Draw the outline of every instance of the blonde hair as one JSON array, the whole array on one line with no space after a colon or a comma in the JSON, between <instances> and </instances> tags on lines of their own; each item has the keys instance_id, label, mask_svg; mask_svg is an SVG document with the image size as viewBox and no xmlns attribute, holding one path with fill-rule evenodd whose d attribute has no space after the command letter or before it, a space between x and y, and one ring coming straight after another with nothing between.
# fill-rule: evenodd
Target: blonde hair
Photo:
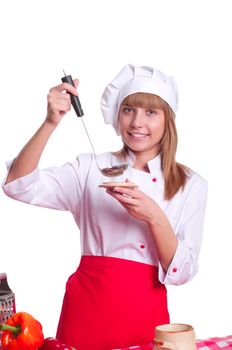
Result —
<instances>
[{"instance_id":1,"label":"blonde hair","mask_svg":"<svg viewBox=\"0 0 232 350\"><path fill-rule=\"evenodd\" d=\"M175 115L170 107L163 99L156 95L147 93L136 93L126 97L121 103L130 106L138 106L144 108L156 108L164 110L165 120L165 127L163 136L160 142L160 146L161 166L164 178L165 186L165 192L164 196L166 200L170 200L181 188L183 189L188 177L188 173L190 170L185 166L175 161L178 139L177 132L175 122ZM128 147L124 144L123 149L115 153L116 155L121 157L125 157Z\"/></svg>"}]
</instances>

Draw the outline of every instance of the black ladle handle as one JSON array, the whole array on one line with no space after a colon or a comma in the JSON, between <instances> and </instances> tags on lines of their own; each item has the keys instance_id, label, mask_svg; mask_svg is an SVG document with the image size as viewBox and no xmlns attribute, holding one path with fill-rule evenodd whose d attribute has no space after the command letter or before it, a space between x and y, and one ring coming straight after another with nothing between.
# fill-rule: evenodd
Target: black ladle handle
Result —
<instances>
[{"instance_id":1,"label":"black ladle handle","mask_svg":"<svg viewBox=\"0 0 232 350\"><path fill-rule=\"evenodd\" d=\"M79 97L70 93L71 101L71 103L78 117L82 117L84 115L79 98ZM62 82L67 83L75 87L73 80L71 75L65 75L62 79L61 77Z\"/></svg>"}]
</instances>

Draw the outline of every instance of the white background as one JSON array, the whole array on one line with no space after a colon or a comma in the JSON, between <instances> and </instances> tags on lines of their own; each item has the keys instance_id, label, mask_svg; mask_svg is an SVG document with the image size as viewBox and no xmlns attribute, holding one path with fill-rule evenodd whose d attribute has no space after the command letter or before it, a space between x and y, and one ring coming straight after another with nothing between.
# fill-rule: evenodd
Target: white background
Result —
<instances>
[{"instance_id":1,"label":"white background","mask_svg":"<svg viewBox=\"0 0 232 350\"><path fill-rule=\"evenodd\" d=\"M42 122L46 114L46 96L50 87L59 84L63 68L71 75L80 79L79 93L85 113L85 121L93 140L97 152L120 149L121 143L111 127L104 125L99 108L99 99L105 86L125 64L151 65L175 77L179 86L180 102L177 118L179 141L177 160L191 166L209 181L209 194L199 272L192 282L180 287L168 287L171 322L191 323L196 330L197 338L232 334L231 322L232 308L231 268L232 264L231 243L231 110L232 63L231 44L232 27L230 1L200 1L111 0L77 0L53 1L9 0L0 2L0 61L1 65L0 92L0 173L2 181L5 175L5 160L13 158ZM80 259L79 233L70 214L34 207L11 200L0 191L1 214L0 227L0 272L7 272L9 283L16 295L17 310L30 312L43 324L45 336L54 336L61 306L66 279L76 268ZM73 160L79 153L91 150L80 121L71 112L50 140L40 166L60 165L69 160Z\"/></svg>"}]
</instances>

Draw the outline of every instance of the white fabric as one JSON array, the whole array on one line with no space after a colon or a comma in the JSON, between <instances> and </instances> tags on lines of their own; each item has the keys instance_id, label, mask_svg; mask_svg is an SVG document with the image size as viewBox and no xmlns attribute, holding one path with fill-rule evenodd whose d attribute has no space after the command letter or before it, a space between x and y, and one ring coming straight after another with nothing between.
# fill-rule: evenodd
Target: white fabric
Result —
<instances>
[{"instance_id":1,"label":"white fabric","mask_svg":"<svg viewBox=\"0 0 232 350\"><path fill-rule=\"evenodd\" d=\"M98 171L92 154L81 154L73 163L68 163L61 167L53 167L41 170L37 169L24 177L2 186L5 193L14 199L40 206L60 210L67 210L71 212L80 230L81 247L83 255L92 255L116 257L154 265L159 267L159 280L166 284L182 284L191 279L197 271L197 264L201 243L204 216L207 193L207 183L199 174L192 172L183 191L178 192L170 202L163 199L164 188L159 155L148 163L150 174L133 168L134 156L131 151L128 157L129 167L125 174L113 180L123 181L127 178L139 185L140 189L154 199L166 214L175 232L179 242L177 250L166 274L158 261L155 244L146 224L131 217L117 201L106 193L104 189L97 186L102 183L109 180ZM110 153L104 153L97 157L101 167L118 164L118 159Z\"/></svg>"},{"instance_id":2,"label":"white fabric","mask_svg":"<svg viewBox=\"0 0 232 350\"><path fill-rule=\"evenodd\" d=\"M141 92L154 94L160 97L167 102L174 112L175 114L178 106L178 95L176 82L173 77L166 75L160 71L148 66L141 66L141 67L129 64L123 68L113 80L105 89L102 95L100 103L101 108L105 123L110 124L114 127L117 134L119 134L118 123L118 114L121 103L126 97L134 93Z\"/></svg>"}]
</instances>

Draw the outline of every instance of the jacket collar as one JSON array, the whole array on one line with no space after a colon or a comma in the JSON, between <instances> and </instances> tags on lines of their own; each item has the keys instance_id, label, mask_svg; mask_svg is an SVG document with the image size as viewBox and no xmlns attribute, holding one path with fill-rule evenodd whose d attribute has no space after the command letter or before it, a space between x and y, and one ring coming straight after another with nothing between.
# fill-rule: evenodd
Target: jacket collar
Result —
<instances>
[{"instance_id":1,"label":"jacket collar","mask_svg":"<svg viewBox=\"0 0 232 350\"><path fill-rule=\"evenodd\" d=\"M159 153L158 155L149 161L147 162L150 173L161 174L162 174L161 161L161 157ZM133 167L135 162L135 156L133 152L129 149L127 151L128 154L127 161L130 166Z\"/></svg>"}]
</instances>

